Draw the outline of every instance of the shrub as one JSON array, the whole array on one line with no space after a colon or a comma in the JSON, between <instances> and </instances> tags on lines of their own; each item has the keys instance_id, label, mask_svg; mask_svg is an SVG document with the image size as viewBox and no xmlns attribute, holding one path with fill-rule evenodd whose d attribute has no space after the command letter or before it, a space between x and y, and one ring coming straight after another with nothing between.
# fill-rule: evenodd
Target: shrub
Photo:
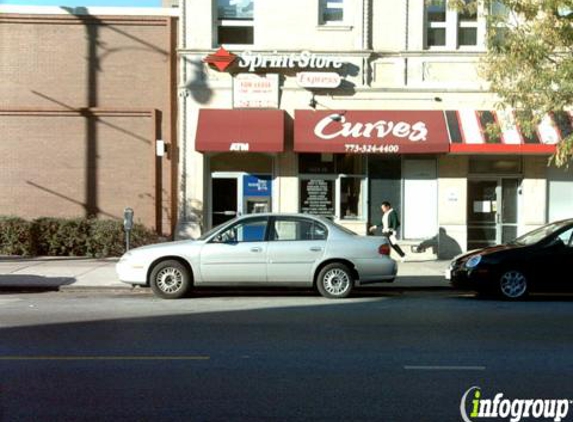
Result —
<instances>
[{"instance_id":1,"label":"shrub","mask_svg":"<svg viewBox=\"0 0 573 422\"><path fill-rule=\"evenodd\" d=\"M100 220L94 219L90 221L90 235L87 241L87 255L95 257L120 256L125 252L125 232L123 226L123 222L115 220ZM135 224L130 233L130 247L133 248L159 242L160 240L159 236L141 224Z\"/></svg>"},{"instance_id":2,"label":"shrub","mask_svg":"<svg viewBox=\"0 0 573 422\"><path fill-rule=\"evenodd\" d=\"M35 250L31 233L31 223L23 219L16 217L0 217L0 255L15 255L30 256L35 254Z\"/></svg>"},{"instance_id":3,"label":"shrub","mask_svg":"<svg viewBox=\"0 0 573 422\"><path fill-rule=\"evenodd\" d=\"M15 217L0 217L0 255L22 255L26 256L35 255L60 256L88 256L100 258L114 256L119 256L125 252L125 234L122 221L77 218L73 219L51 218L40 218L31 222ZM131 232L130 244L132 248L158 242L161 240L157 234L140 224L135 224Z\"/></svg>"},{"instance_id":4,"label":"shrub","mask_svg":"<svg viewBox=\"0 0 573 422\"><path fill-rule=\"evenodd\" d=\"M86 244L89 237L89 227L88 220L84 219L41 218L36 220L32 224L33 237L36 247L36 251L38 255L61 256L85 256L87 252Z\"/></svg>"},{"instance_id":5,"label":"shrub","mask_svg":"<svg viewBox=\"0 0 573 422\"><path fill-rule=\"evenodd\" d=\"M112 256L119 256L123 253L125 248L124 243L125 234L123 229L123 225L121 221L113 220L105 220L89 219L90 229L90 235L87 240L87 255L98 258Z\"/></svg>"}]
</instances>

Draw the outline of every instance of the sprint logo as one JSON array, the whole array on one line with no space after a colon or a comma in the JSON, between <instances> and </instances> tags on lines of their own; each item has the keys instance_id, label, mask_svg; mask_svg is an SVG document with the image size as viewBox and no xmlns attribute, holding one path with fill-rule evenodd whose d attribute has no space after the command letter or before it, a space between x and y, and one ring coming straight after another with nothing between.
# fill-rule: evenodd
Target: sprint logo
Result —
<instances>
[{"instance_id":1,"label":"sprint logo","mask_svg":"<svg viewBox=\"0 0 573 422\"><path fill-rule=\"evenodd\" d=\"M519 422L525 419L537 419L552 420L555 422L561 422L568 414L570 406L573 402L568 399L512 399L504 398L504 393L498 393L491 399L487 399L482 396L482 391L480 387L474 386L467 390L462 397L460 405L460 412L464 422L473 422L487 418L494 418L509 419L510 422Z\"/></svg>"}]
</instances>

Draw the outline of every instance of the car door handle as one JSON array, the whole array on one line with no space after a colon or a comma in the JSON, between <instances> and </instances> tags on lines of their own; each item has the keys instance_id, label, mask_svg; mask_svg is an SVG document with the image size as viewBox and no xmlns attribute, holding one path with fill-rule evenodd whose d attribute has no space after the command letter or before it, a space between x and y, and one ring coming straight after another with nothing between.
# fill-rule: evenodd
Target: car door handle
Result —
<instances>
[{"instance_id":1,"label":"car door handle","mask_svg":"<svg viewBox=\"0 0 573 422\"><path fill-rule=\"evenodd\" d=\"M310 251L314 252L318 252L322 251L322 247L318 247L318 246L316 247L312 247L311 246Z\"/></svg>"},{"instance_id":2,"label":"car door handle","mask_svg":"<svg viewBox=\"0 0 573 422\"><path fill-rule=\"evenodd\" d=\"M253 252L257 253L262 252L262 248L260 247L253 247L249 250L251 250L251 252Z\"/></svg>"}]
</instances>

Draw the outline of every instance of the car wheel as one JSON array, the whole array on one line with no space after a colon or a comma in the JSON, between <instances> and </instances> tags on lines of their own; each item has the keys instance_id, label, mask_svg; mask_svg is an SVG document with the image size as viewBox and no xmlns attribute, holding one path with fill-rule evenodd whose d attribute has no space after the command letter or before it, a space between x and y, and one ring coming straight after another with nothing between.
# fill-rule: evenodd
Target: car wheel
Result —
<instances>
[{"instance_id":1,"label":"car wheel","mask_svg":"<svg viewBox=\"0 0 573 422\"><path fill-rule=\"evenodd\" d=\"M155 295L161 298L168 299L175 299L183 297L189 292L192 284L191 275L186 267L181 263L175 260L167 260L159 263L153 268L150 277L150 286Z\"/></svg>"},{"instance_id":2,"label":"car wheel","mask_svg":"<svg viewBox=\"0 0 573 422\"><path fill-rule=\"evenodd\" d=\"M509 270L504 272L503 272L499 280L499 286L500 292L504 298L511 299L513 300L522 298L526 296L528 292L528 285L526 276L520 271L514 270Z\"/></svg>"},{"instance_id":3,"label":"car wheel","mask_svg":"<svg viewBox=\"0 0 573 422\"><path fill-rule=\"evenodd\" d=\"M349 296L352 290L354 282L352 273L346 265L338 263L334 263L325 266L320 272L317 279L317 289L321 295L327 298L345 298Z\"/></svg>"}]
</instances>

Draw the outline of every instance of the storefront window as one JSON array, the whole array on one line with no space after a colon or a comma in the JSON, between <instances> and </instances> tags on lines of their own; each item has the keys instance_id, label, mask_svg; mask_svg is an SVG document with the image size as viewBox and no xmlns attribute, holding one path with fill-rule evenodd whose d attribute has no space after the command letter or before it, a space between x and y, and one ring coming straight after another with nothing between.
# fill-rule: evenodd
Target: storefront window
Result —
<instances>
[{"instance_id":1,"label":"storefront window","mask_svg":"<svg viewBox=\"0 0 573 422\"><path fill-rule=\"evenodd\" d=\"M334 154L301 154L299 160L299 174L335 174L335 169Z\"/></svg>"},{"instance_id":2,"label":"storefront window","mask_svg":"<svg viewBox=\"0 0 573 422\"><path fill-rule=\"evenodd\" d=\"M363 156L354 154L344 155L346 154L336 154L336 172L342 174L365 174L365 161Z\"/></svg>"},{"instance_id":3,"label":"storefront window","mask_svg":"<svg viewBox=\"0 0 573 422\"><path fill-rule=\"evenodd\" d=\"M364 199L366 182L365 171L365 156L337 154L299 154L300 191L300 203L299 208L301 212L345 219L363 219L366 213L365 209L366 203Z\"/></svg>"},{"instance_id":4,"label":"storefront window","mask_svg":"<svg viewBox=\"0 0 573 422\"><path fill-rule=\"evenodd\" d=\"M334 179L321 178L312 178L308 180L300 180L300 212L305 213L330 217L335 217L334 189L335 181Z\"/></svg>"},{"instance_id":5,"label":"storefront window","mask_svg":"<svg viewBox=\"0 0 573 422\"><path fill-rule=\"evenodd\" d=\"M364 190L362 186L364 179L357 177L351 177L341 176L340 181L340 210L341 212L340 217L343 219L361 219L363 216L363 202L362 194Z\"/></svg>"}]
</instances>

